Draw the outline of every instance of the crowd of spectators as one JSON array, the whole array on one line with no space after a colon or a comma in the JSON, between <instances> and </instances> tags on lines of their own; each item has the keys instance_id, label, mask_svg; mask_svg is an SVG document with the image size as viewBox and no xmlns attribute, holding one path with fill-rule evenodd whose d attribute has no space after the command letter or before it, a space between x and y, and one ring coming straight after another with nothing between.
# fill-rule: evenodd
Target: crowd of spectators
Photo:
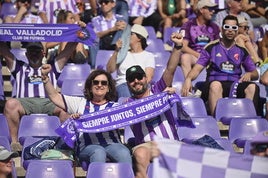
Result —
<instances>
[{"instance_id":1,"label":"crowd of spectators","mask_svg":"<svg viewBox=\"0 0 268 178\"><path fill-rule=\"evenodd\" d=\"M20 119L23 115L38 113L57 115L63 123L68 117L79 118L81 114L86 114L118 105L117 100L121 97L129 97L131 101L149 96L164 91L174 93L172 86L173 77L177 66L181 67L185 79L180 94L187 97L193 90L192 82L202 70L207 70L207 80L204 84L201 97L208 106L208 113L214 117L217 99L224 97L233 97L248 98L252 100L258 114L268 119L268 103L265 108L266 113L260 113L258 108L261 107L259 87L255 82L260 79L260 83L266 86L267 93L264 104L268 99L268 69L268 15L267 0L225 0L225 8L220 10L218 4L209 0L194 0L189 2L185 0L128 0L48 0L2 0L0 10L3 11L4 4L11 4L15 6L14 14L0 14L2 23L33 23L76 24L82 27L90 25L96 34L97 38L91 47L81 43L67 42L0 42L0 48L1 62L5 61L7 67L16 82L12 85L16 89L14 98L7 98L4 94L4 88L0 88L2 93L0 107L9 124L11 136L11 146L14 151L21 151L17 136ZM80 134L79 159L91 162L105 162L106 156L117 162L131 162L130 153L126 147L120 143L116 130L97 134ZM177 139L175 124L171 121L173 117L165 117L171 113L166 113L159 116L155 122L148 122L137 124L132 127L137 141L140 145L132 150L136 167L136 177L146 177L146 171L152 158L150 152L152 137L146 137L152 134L170 138ZM85 81L84 99L62 95L57 90L57 80L64 66L68 63L90 64L93 71ZM153 85L151 83L156 67L156 61L153 53L146 50L148 38L152 38L145 27L150 25L158 35L154 38L162 38L166 28L175 27L180 27L180 32L175 32L170 35L173 46L166 66L161 79ZM99 50L112 50L113 53L103 70L96 68L96 57ZM28 63L20 61L11 51L15 43L17 48L25 48ZM111 73L117 72L116 78L112 79ZM256 37L255 29L262 34ZM231 95L235 85L236 95ZM167 129L167 133L161 133L163 128ZM115 154L120 150L120 155ZM95 108L90 110L84 108ZM258 69L262 70L258 74ZM78 103L75 107L73 103ZM154 125L154 130L150 127Z\"/></svg>"}]
</instances>

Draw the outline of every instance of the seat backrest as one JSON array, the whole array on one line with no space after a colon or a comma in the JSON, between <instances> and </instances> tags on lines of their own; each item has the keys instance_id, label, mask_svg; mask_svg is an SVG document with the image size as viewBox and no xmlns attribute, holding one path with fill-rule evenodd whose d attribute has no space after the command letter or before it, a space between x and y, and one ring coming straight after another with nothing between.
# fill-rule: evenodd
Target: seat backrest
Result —
<instances>
[{"instance_id":1,"label":"seat backrest","mask_svg":"<svg viewBox=\"0 0 268 178\"><path fill-rule=\"evenodd\" d=\"M74 171L71 163L70 162L72 161L64 160L34 160L30 162L27 170L26 171L25 178L49 178L49 177L52 178L75 178L74 173Z\"/></svg>"},{"instance_id":2,"label":"seat backrest","mask_svg":"<svg viewBox=\"0 0 268 178\"><path fill-rule=\"evenodd\" d=\"M157 37L157 35L155 31L154 27L150 26L144 26L147 31L149 35L148 38L151 38L156 39Z\"/></svg>"},{"instance_id":3,"label":"seat backrest","mask_svg":"<svg viewBox=\"0 0 268 178\"><path fill-rule=\"evenodd\" d=\"M11 15L16 15L17 13L17 11L16 4L11 2L6 2L2 4L0 11L0 18L4 19L6 16Z\"/></svg>"},{"instance_id":4,"label":"seat backrest","mask_svg":"<svg viewBox=\"0 0 268 178\"><path fill-rule=\"evenodd\" d=\"M252 118L238 118L232 119L230 123L228 139L229 139L233 144L236 139L241 139L248 140L252 138L259 132L266 130L268 130L268 122L267 120L263 118L254 117Z\"/></svg>"},{"instance_id":5,"label":"seat backrest","mask_svg":"<svg viewBox=\"0 0 268 178\"><path fill-rule=\"evenodd\" d=\"M158 65L163 66L167 66L167 63L169 59L170 53L171 52L165 51L157 51L153 53L155 58L155 63L156 67Z\"/></svg>"},{"instance_id":6,"label":"seat backrest","mask_svg":"<svg viewBox=\"0 0 268 178\"><path fill-rule=\"evenodd\" d=\"M195 128L185 127L179 127L178 130L179 139L182 141L190 142L198 139L204 136L204 135L208 135L215 139L217 139L221 138L220 131L216 121L213 117L209 116L203 117L192 117L193 124L195 125Z\"/></svg>"},{"instance_id":7,"label":"seat backrest","mask_svg":"<svg viewBox=\"0 0 268 178\"><path fill-rule=\"evenodd\" d=\"M94 163L90 163L88 169L86 178L91 178L130 178L134 178L134 175L133 170L131 164L127 163L106 163L92 162Z\"/></svg>"},{"instance_id":8,"label":"seat backrest","mask_svg":"<svg viewBox=\"0 0 268 178\"><path fill-rule=\"evenodd\" d=\"M204 117L208 116L208 115L204 101L201 98L197 97L181 97L182 103L185 110L191 117Z\"/></svg>"},{"instance_id":9,"label":"seat backrest","mask_svg":"<svg viewBox=\"0 0 268 178\"><path fill-rule=\"evenodd\" d=\"M12 48L11 51L17 59L24 62L28 64L29 63L27 58L25 54L26 53L26 49L24 48Z\"/></svg>"},{"instance_id":10,"label":"seat backrest","mask_svg":"<svg viewBox=\"0 0 268 178\"><path fill-rule=\"evenodd\" d=\"M179 32L180 31L180 27L168 27L164 29L163 38L163 42L168 44L171 45L172 45L171 40L170 42L170 37L173 32Z\"/></svg>"},{"instance_id":11,"label":"seat backrest","mask_svg":"<svg viewBox=\"0 0 268 178\"><path fill-rule=\"evenodd\" d=\"M159 66L155 66L154 75L151 82L153 84L159 80L161 79L159 78L161 78L164 71L166 67L167 66L157 65Z\"/></svg>"},{"instance_id":12,"label":"seat backrest","mask_svg":"<svg viewBox=\"0 0 268 178\"><path fill-rule=\"evenodd\" d=\"M91 72L91 68L89 64L79 64L69 63L65 65L57 81L58 86L61 88L62 86L63 81L67 79L86 79L90 73Z\"/></svg>"},{"instance_id":13,"label":"seat backrest","mask_svg":"<svg viewBox=\"0 0 268 178\"><path fill-rule=\"evenodd\" d=\"M8 140L11 141L10 132L9 133L9 128L6 118L3 114L0 114L0 128L1 126L0 132L0 136L7 137Z\"/></svg>"},{"instance_id":14,"label":"seat backrest","mask_svg":"<svg viewBox=\"0 0 268 178\"><path fill-rule=\"evenodd\" d=\"M112 50L98 50L96 57L96 65L95 63L96 68L106 70L106 66L108 62L114 51ZM113 78L116 78L117 74L116 71L112 73L111 74Z\"/></svg>"},{"instance_id":15,"label":"seat backrest","mask_svg":"<svg viewBox=\"0 0 268 178\"><path fill-rule=\"evenodd\" d=\"M253 117L257 116L256 111L254 106L253 101L247 98L220 98L217 102L215 112L215 117L217 121L221 121L223 117L227 118L238 117Z\"/></svg>"},{"instance_id":16,"label":"seat backrest","mask_svg":"<svg viewBox=\"0 0 268 178\"><path fill-rule=\"evenodd\" d=\"M62 84L61 93L65 95L76 96L84 96L83 89L84 91L85 79L67 79L65 80L64 80Z\"/></svg>"},{"instance_id":17,"label":"seat backrest","mask_svg":"<svg viewBox=\"0 0 268 178\"><path fill-rule=\"evenodd\" d=\"M165 51L164 43L163 43L162 39L157 39L159 38L154 39L148 38L147 40L147 44L148 46L146 48L147 51L154 53L154 52Z\"/></svg>"},{"instance_id":18,"label":"seat backrest","mask_svg":"<svg viewBox=\"0 0 268 178\"><path fill-rule=\"evenodd\" d=\"M60 119L56 116L51 116L43 114L33 114L29 115L24 115L21 119L18 132L18 138L21 145L25 144L24 143L25 137L32 136L44 137L45 136L58 136L58 135L55 131L60 125Z\"/></svg>"}]
</instances>

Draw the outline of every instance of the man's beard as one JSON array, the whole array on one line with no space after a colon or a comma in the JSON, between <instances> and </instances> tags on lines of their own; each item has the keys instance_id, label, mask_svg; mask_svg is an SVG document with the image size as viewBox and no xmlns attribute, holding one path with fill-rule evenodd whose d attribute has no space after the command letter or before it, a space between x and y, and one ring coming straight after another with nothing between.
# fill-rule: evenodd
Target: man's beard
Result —
<instances>
[{"instance_id":1,"label":"man's beard","mask_svg":"<svg viewBox=\"0 0 268 178\"><path fill-rule=\"evenodd\" d=\"M132 95L136 96L134 95L140 95L146 92L148 87L148 84L142 84L142 89L140 90L136 90L131 87L129 87L129 89L132 94Z\"/></svg>"}]
</instances>

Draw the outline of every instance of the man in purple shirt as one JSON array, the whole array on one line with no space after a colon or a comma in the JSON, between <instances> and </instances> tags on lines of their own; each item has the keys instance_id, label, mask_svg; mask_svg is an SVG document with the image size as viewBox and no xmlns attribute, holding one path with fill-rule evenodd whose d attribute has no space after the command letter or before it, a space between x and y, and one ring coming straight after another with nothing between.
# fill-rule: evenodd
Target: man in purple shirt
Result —
<instances>
[{"instance_id":1,"label":"man in purple shirt","mask_svg":"<svg viewBox=\"0 0 268 178\"><path fill-rule=\"evenodd\" d=\"M151 152L153 136L157 135L159 137L172 139L174 140L178 140L177 128L176 127L174 117L170 109L164 113L160 114L158 117L150 119L140 123L132 125L131 128L135 136L135 141L138 145L133 148L133 154L135 162L136 170L136 178L147 178L146 172L150 162L153 157ZM130 101L147 97L164 91L170 93L174 93L176 89L171 87L174 75L178 61L178 56L182 47L182 35L178 33L174 33L171 35L171 39L175 44L174 48L169 59L167 67L163 73L162 78L151 87L149 86L145 72L140 66L136 65L131 67L127 69L126 74L126 78L129 89L133 96L127 100Z\"/></svg>"},{"instance_id":2,"label":"man in purple shirt","mask_svg":"<svg viewBox=\"0 0 268 178\"><path fill-rule=\"evenodd\" d=\"M220 34L219 28L216 24L211 21L213 15L217 6L218 5L209 1L211 0L200 0L197 4L197 9L196 11L197 17L192 19L187 22L181 27L181 32L182 30L185 34L183 42L183 46L182 50L183 54L181 55L180 64L185 78L189 72L194 64L196 63L197 59L199 56L201 51L204 47L206 45L210 42L215 40L219 38L219 32Z\"/></svg>"},{"instance_id":3,"label":"man in purple shirt","mask_svg":"<svg viewBox=\"0 0 268 178\"><path fill-rule=\"evenodd\" d=\"M258 79L259 75L253 62L251 58L246 49L237 45L234 40L238 33L238 19L234 16L229 15L224 18L222 28L222 38L218 40L214 41L207 45L201 53L199 58L197 62L187 76L184 83L181 91L183 96L187 96L188 92L192 90L192 86L191 81L195 79L203 69L207 67L207 80L204 85L201 97L206 101L208 100L209 109L211 115L214 115L217 99L225 97L232 97L243 98L245 97L253 100L256 110L258 109L259 90L258 86L252 81ZM244 66L245 71L242 76L242 71L241 66ZM237 85L236 92L235 91L235 85Z\"/></svg>"}]
</instances>

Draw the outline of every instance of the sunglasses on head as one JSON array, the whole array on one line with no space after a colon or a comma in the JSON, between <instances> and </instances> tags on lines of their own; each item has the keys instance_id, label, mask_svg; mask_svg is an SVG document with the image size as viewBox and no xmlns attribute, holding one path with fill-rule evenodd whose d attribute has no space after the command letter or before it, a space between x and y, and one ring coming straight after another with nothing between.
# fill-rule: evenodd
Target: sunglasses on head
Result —
<instances>
[{"instance_id":1,"label":"sunglasses on head","mask_svg":"<svg viewBox=\"0 0 268 178\"><path fill-rule=\"evenodd\" d=\"M108 85L108 81L102 80L101 81L97 80L93 80L92 83L94 85L99 85L100 82L102 86L107 86Z\"/></svg>"},{"instance_id":2,"label":"sunglasses on head","mask_svg":"<svg viewBox=\"0 0 268 178\"><path fill-rule=\"evenodd\" d=\"M258 144L255 146L255 150L259 153L267 151L265 150L268 149L268 144Z\"/></svg>"},{"instance_id":3,"label":"sunglasses on head","mask_svg":"<svg viewBox=\"0 0 268 178\"><path fill-rule=\"evenodd\" d=\"M223 27L224 30L232 30L237 31L238 30L238 26L236 25L230 25L224 24Z\"/></svg>"},{"instance_id":4,"label":"sunglasses on head","mask_svg":"<svg viewBox=\"0 0 268 178\"><path fill-rule=\"evenodd\" d=\"M130 76L128 79L129 84L130 83L134 81L136 80L134 79L141 80L143 79L144 75L133 75L135 76Z\"/></svg>"}]
</instances>

